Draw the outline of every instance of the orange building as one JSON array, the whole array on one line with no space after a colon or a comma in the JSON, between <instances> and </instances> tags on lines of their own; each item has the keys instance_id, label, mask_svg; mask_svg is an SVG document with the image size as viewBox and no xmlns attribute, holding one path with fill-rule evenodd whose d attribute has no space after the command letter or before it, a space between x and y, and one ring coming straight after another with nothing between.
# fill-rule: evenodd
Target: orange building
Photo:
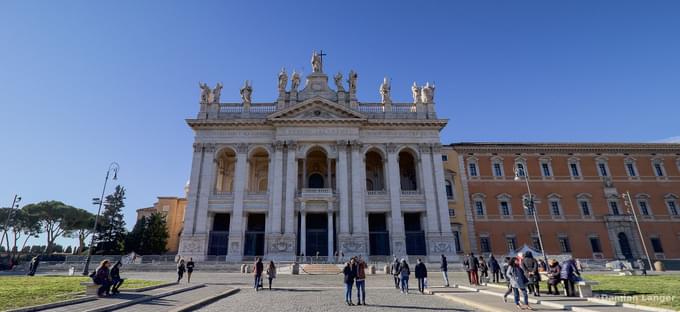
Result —
<instances>
[{"instance_id":1,"label":"orange building","mask_svg":"<svg viewBox=\"0 0 680 312\"><path fill-rule=\"evenodd\" d=\"M532 212L523 205L528 193L526 179L536 202L535 206L544 247L549 255L570 254L578 258L644 258L644 251L639 232L622 194L629 192L642 232L644 242L652 259L680 258L680 144L613 144L579 143L571 144L549 143L460 143L449 145L457 154L459 166L464 168L459 175L464 199L471 250L480 253L505 254L524 245L541 250ZM516 170L520 178L515 179Z\"/></svg>"},{"instance_id":2,"label":"orange building","mask_svg":"<svg viewBox=\"0 0 680 312\"><path fill-rule=\"evenodd\" d=\"M152 213L159 212L165 214L166 216L167 227L169 236L167 244L167 253L176 254L178 250L180 237L183 226L184 218L184 214L187 202L186 198L172 197L158 197L157 202L151 207L139 209L137 211L137 221L143 217L149 217Z\"/></svg>"}]
</instances>

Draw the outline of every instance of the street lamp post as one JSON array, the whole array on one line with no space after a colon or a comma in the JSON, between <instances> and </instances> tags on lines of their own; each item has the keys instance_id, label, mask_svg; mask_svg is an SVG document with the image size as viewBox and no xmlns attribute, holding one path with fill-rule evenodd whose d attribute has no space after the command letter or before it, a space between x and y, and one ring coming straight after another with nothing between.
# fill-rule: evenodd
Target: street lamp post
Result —
<instances>
[{"instance_id":1,"label":"street lamp post","mask_svg":"<svg viewBox=\"0 0 680 312\"><path fill-rule=\"evenodd\" d=\"M621 194L624 200L625 205L629 210L632 213L634 221L637 227L640 238L646 257L651 270L654 271L654 267L652 264L642 231L635 210L632 200L630 196L629 191L625 191L627 192Z\"/></svg>"},{"instance_id":2,"label":"street lamp post","mask_svg":"<svg viewBox=\"0 0 680 312\"><path fill-rule=\"evenodd\" d=\"M11 220L12 213L15 208L18 209L19 205L20 200L21 202L21 197L15 194L12 204L9 208L8 215L5 223L4 228L2 239L0 239L0 245L5 239L6 234L9 237L8 229L10 220ZM9 241L8 239L8 243L9 245ZM8 250L9 254L10 250Z\"/></svg>"},{"instance_id":3,"label":"street lamp post","mask_svg":"<svg viewBox=\"0 0 680 312\"><path fill-rule=\"evenodd\" d=\"M104 196L108 180L111 172L113 171L113 180L117 180L117 174L119 170L119 166L117 162L112 162L109 167L107 171L101 195L99 199L95 198L93 200L93 204L98 204L98 210L93 227L91 235L91 241L82 275L85 276L89 275L89 265L91 261L92 251L94 247L94 240L99 217L104 199Z\"/></svg>"},{"instance_id":4,"label":"street lamp post","mask_svg":"<svg viewBox=\"0 0 680 312\"><path fill-rule=\"evenodd\" d=\"M531 191L530 187L529 176L527 168L520 169L516 167L514 171L515 175L514 181L520 181L523 177L526 184L528 194L528 198L524 200L524 207L530 211L533 216L539 243L544 260L547 264L547 257L545 249L542 240L538 219L537 212L535 206L534 197Z\"/></svg>"}]
</instances>

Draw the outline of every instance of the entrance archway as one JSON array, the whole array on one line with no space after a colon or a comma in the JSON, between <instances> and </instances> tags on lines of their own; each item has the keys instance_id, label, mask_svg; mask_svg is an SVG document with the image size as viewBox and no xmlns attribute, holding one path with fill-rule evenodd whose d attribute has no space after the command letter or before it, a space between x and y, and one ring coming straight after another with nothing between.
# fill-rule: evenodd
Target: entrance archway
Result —
<instances>
[{"instance_id":1,"label":"entrance archway","mask_svg":"<svg viewBox=\"0 0 680 312\"><path fill-rule=\"evenodd\" d=\"M632 259L633 255L629 241L627 236L624 232L620 232L618 235L619 247L620 245L621 252L626 259Z\"/></svg>"}]
</instances>

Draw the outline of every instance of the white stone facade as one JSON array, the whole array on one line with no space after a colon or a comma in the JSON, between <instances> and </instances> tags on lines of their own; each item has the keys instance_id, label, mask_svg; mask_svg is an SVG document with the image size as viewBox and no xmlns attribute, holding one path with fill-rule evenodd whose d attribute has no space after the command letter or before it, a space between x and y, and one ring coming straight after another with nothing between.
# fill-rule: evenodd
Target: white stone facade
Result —
<instances>
[{"instance_id":1,"label":"white stone facade","mask_svg":"<svg viewBox=\"0 0 680 312\"><path fill-rule=\"evenodd\" d=\"M448 121L435 115L432 85L427 99L414 96L414 103L361 103L356 100L356 79L344 90L338 78L335 91L328 86L328 76L319 70L307 76L303 89L286 91L287 75L283 70L279 82L280 95L275 103L250 103L250 93L242 103L223 103L207 100L210 96L203 94L198 117L186 121L196 134L187 204L179 254L196 259L222 257L238 261L253 256L263 256L268 259L292 260L300 254L330 256L340 252L347 256L359 254L380 259L391 256L424 255L434 262L442 253L454 260L456 252L449 220L439 133Z\"/></svg>"}]
</instances>

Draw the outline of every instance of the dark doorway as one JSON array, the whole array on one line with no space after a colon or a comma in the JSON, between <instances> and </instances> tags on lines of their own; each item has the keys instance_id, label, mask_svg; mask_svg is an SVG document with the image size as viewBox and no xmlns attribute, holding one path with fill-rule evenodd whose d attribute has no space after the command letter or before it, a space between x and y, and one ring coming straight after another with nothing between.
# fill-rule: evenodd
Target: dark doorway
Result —
<instances>
[{"instance_id":1,"label":"dark doorway","mask_svg":"<svg viewBox=\"0 0 680 312\"><path fill-rule=\"evenodd\" d=\"M244 255L247 256L261 256L264 254L265 238L265 214L249 214L248 216L247 227L245 232Z\"/></svg>"},{"instance_id":2,"label":"dark doorway","mask_svg":"<svg viewBox=\"0 0 680 312\"><path fill-rule=\"evenodd\" d=\"M633 259L633 256L631 248L627 236L624 232L620 232L618 235L619 244L621 249L621 252L626 259Z\"/></svg>"},{"instance_id":3,"label":"dark doorway","mask_svg":"<svg viewBox=\"0 0 680 312\"><path fill-rule=\"evenodd\" d=\"M318 254L320 256L328 256L328 215L325 213L308 213L306 216L306 246L305 255L310 256L314 256Z\"/></svg>"},{"instance_id":4,"label":"dark doorway","mask_svg":"<svg viewBox=\"0 0 680 312\"><path fill-rule=\"evenodd\" d=\"M228 254L228 243L230 220L230 214L224 213L218 213L214 215L213 220L212 231L210 232L209 239L208 255L224 256Z\"/></svg>"},{"instance_id":5,"label":"dark doorway","mask_svg":"<svg viewBox=\"0 0 680 312\"><path fill-rule=\"evenodd\" d=\"M311 188L324 188L324 179L322 175L317 173L316 173L309 175L308 183L308 187Z\"/></svg>"},{"instance_id":6,"label":"dark doorway","mask_svg":"<svg viewBox=\"0 0 680 312\"><path fill-rule=\"evenodd\" d=\"M368 220L369 222L369 255L390 255L389 237L389 233L387 227L387 221L386 214L382 213L371 213Z\"/></svg>"},{"instance_id":7,"label":"dark doorway","mask_svg":"<svg viewBox=\"0 0 680 312\"><path fill-rule=\"evenodd\" d=\"M421 225L421 213L405 213L404 216L405 238L406 248L406 253L409 255L426 255L426 248L425 235Z\"/></svg>"}]
</instances>

